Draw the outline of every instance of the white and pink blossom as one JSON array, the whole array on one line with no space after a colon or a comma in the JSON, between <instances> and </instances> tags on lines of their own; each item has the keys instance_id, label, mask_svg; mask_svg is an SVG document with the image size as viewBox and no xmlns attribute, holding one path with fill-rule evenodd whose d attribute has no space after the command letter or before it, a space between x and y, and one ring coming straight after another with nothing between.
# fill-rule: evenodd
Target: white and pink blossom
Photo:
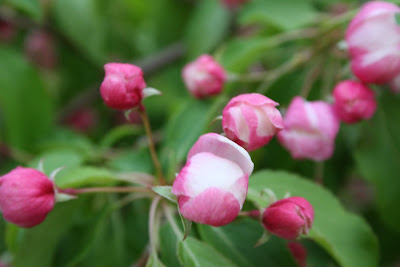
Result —
<instances>
[{"instance_id":1,"label":"white and pink blossom","mask_svg":"<svg viewBox=\"0 0 400 267\"><path fill-rule=\"evenodd\" d=\"M335 139L339 129L340 122L335 113L332 105L323 101L306 102L302 97L295 97L290 104L284 117L284 129L278 133L278 139L283 146L290 152L293 158L298 159L311 159L317 161L322 161L331 157L334 151L335 143Z\"/></svg>"},{"instance_id":2,"label":"white and pink blossom","mask_svg":"<svg viewBox=\"0 0 400 267\"><path fill-rule=\"evenodd\" d=\"M180 211L183 216L188 219L195 222L215 226L221 226L232 222L238 215L242 207L246 197L248 188L248 179L253 170L254 165L247 151L230 140L220 135L213 133L209 133L201 136L191 149L188 155L186 164L176 178L173 184L172 193L177 196Z\"/></svg>"},{"instance_id":3,"label":"white and pink blossom","mask_svg":"<svg viewBox=\"0 0 400 267\"><path fill-rule=\"evenodd\" d=\"M372 83L381 84L390 82L396 76L400 73L400 26L397 24L395 16L400 13L400 8L396 5L391 3L380 1L372 1L365 4L351 22L346 32L346 42L348 46L351 59L351 66L354 74L364 83Z\"/></svg>"},{"instance_id":4,"label":"white and pink blossom","mask_svg":"<svg viewBox=\"0 0 400 267\"><path fill-rule=\"evenodd\" d=\"M190 93L197 98L203 98L219 94L222 90L224 86L226 79L226 73L224 69L220 64L216 62L212 56L208 55L202 55L195 60L196 61L190 63L185 66L182 72L182 77L185 84Z\"/></svg>"},{"instance_id":5,"label":"white and pink blossom","mask_svg":"<svg viewBox=\"0 0 400 267\"><path fill-rule=\"evenodd\" d=\"M283 129L283 122L282 117L279 111L276 107L278 103L263 95L255 93L243 94L232 98L226 106L223 111L222 123L223 129L227 137L243 147L247 150L250 151L257 149L267 144L279 130Z\"/></svg>"}]
</instances>

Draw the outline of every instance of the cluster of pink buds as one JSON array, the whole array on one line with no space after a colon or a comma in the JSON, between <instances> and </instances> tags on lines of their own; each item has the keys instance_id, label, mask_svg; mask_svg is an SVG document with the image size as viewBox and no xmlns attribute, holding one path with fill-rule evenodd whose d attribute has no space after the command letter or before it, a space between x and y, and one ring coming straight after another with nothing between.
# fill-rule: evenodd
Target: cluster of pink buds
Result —
<instances>
[{"instance_id":1,"label":"cluster of pink buds","mask_svg":"<svg viewBox=\"0 0 400 267\"><path fill-rule=\"evenodd\" d=\"M49 212L53 209L55 202L55 194L54 183L43 173L37 170L29 168L17 167L17 168L6 174L0 177L0 210L5 220L19 226L28 228L40 224L46 217Z\"/></svg>"},{"instance_id":2,"label":"cluster of pink buds","mask_svg":"<svg viewBox=\"0 0 400 267\"><path fill-rule=\"evenodd\" d=\"M180 212L186 218L192 221L213 226L221 226L232 222L238 215L243 205L247 194L249 177L253 170L254 165L247 151L235 143L220 135L212 133L209 133L201 136L188 153L186 164L174 181L173 186L172 193L177 196Z\"/></svg>"},{"instance_id":3,"label":"cluster of pink buds","mask_svg":"<svg viewBox=\"0 0 400 267\"><path fill-rule=\"evenodd\" d=\"M202 55L193 62L186 65L183 70L182 73L183 80L187 88L191 94L197 98L203 98L218 94L223 90L224 84L226 80L226 74L224 68L220 65L209 55Z\"/></svg>"}]
</instances>

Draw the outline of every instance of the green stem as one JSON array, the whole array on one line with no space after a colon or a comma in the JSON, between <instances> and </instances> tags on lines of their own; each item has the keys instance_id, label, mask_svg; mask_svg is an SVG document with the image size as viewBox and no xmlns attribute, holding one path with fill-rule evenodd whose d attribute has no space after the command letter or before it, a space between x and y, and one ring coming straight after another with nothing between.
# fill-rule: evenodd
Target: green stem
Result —
<instances>
[{"instance_id":1,"label":"green stem","mask_svg":"<svg viewBox=\"0 0 400 267\"><path fill-rule=\"evenodd\" d=\"M151 252L150 254L152 253L156 253L157 249L157 238L156 238L158 234L158 225L155 221L156 217L156 212L157 206L162 197L158 196L154 198L154 200L152 202L149 213L149 223L148 227L149 231L149 236Z\"/></svg>"},{"instance_id":2,"label":"green stem","mask_svg":"<svg viewBox=\"0 0 400 267\"><path fill-rule=\"evenodd\" d=\"M168 205L164 202L163 205L164 212L168 221L170 224L178 239L182 240L183 236L183 234L176 223L176 222L173 217L171 210Z\"/></svg>"},{"instance_id":3,"label":"green stem","mask_svg":"<svg viewBox=\"0 0 400 267\"><path fill-rule=\"evenodd\" d=\"M307 50L306 50L290 59L277 68L271 71L265 76L263 81L259 87L258 86L257 92L261 94L265 94L272 84L279 78L283 75L291 71L305 63L312 57L312 54Z\"/></svg>"},{"instance_id":4,"label":"green stem","mask_svg":"<svg viewBox=\"0 0 400 267\"><path fill-rule=\"evenodd\" d=\"M59 189L58 192L63 193L71 195L75 195L91 193L98 193L102 192L113 193L129 193L136 192L149 193L153 193L153 192L150 188L142 187L93 187L89 188L76 188L78 189L73 188Z\"/></svg>"},{"instance_id":5,"label":"green stem","mask_svg":"<svg viewBox=\"0 0 400 267\"><path fill-rule=\"evenodd\" d=\"M324 162L322 161L320 162L316 162L315 164L314 177L315 183L322 185L323 185L324 167Z\"/></svg>"},{"instance_id":6,"label":"green stem","mask_svg":"<svg viewBox=\"0 0 400 267\"><path fill-rule=\"evenodd\" d=\"M142 104L139 108L139 113L140 115L145 129L149 144L149 148L152 160L156 171L156 175L159 180L160 185L165 185L165 179L163 175L161 165L158 159L157 154L155 148L154 140L152 134L150 125L149 121L145 107Z\"/></svg>"}]
</instances>

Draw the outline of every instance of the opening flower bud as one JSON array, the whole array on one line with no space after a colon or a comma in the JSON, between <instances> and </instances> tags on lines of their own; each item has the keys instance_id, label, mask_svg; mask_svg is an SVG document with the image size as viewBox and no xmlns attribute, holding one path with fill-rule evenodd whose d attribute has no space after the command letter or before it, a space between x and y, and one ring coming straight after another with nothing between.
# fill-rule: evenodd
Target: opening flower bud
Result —
<instances>
[{"instance_id":1,"label":"opening flower bud","mask_svg":"<svg viewBox=\"0 0 400 267\"><path fill-rule=\"evenodd\" d=\"M210 96L219 94L222 90L226 79L226 74L224 68L214 60L212 56L208 55L202 55L193 62L186 65L183 70L182 73L183 80L187 88L191 94L197 98L204 98Z\"/></svg>"},{"instance_id":2,"label":"opening flower bud","mask_svg":"<svg viewBox=\"0 0 400 267\"><path fill-rule=\"evenodd\" d=\"M283 129L283 122L282 117L279 111L276 107L278 104L264 95L254 93L250 94L242 94L231 99L226 106L223 111L222 125L227 137L246 149L246 150L251 151L259 148L267 144L279 130Z\"/></svg>"},{"instance_id":3,"label":"opening flower bud","mask_svg":"<svg viewBox=\"0 0 400 267\"><path fill-rule=\"evenodd\" d=\"M301 197L290 197L277 201L265 209L262 221L265 228L273 234L285 239L292 240L297 238L301 234L307 234L312 226L314 218L314 211L312 205L305 199Z\"/></svg>"},{"instance_id":4,"label":"opening flower bud","mask_svg":"<svg viewBox=\"0 0 400 267\"><path fill-rule=\"evenodd\" d=\"M141 102L143 98L143 90L146 86L143 76L142 70L138 67L132 64L116 63L109 63L104 65L105 73L105 77L100 88L100 92L103 100L108 107L120 110L127 110L138 106Z\"/></svg>"},{"instance_id":5,"label":"opening flower bud","mask_svg":"<svg viewBox=\"0 0 400 267\"><path fill-rule=\"evenodd\" d=\"M210 133L201 136L191 149L188 155L186 164L174 181L173 186L172 193L177 196L180 212L186 218L194 222L216 226L221 226L230 223L238 216L247 195L249 175L252 173L254 165L249 155L244 149L225 137L214 133Z\"/></svg>"},{"instance_id":6,"label":"opening flower bud","mask_svg":"<svg viewBox=\"0 0 400 267\"><path fill-rule=\"evenodd\" d=\"M334 100L334 108L337 115L339 119L347 123L355 123L363 119L368 119L372 117L375 112L377 104L376 103L374 92L369 88L365 85L359 82L350 80L345 81L341 82L335 87L333 94Z\"/></svg>"},{"instance_id":7,"label":"opening flower bud","mask_svg":"<svg viewBox=\"0 0 400 267\"><path fill-rule=\"evenodd\" d=\"M49 212L53 209L55 202L54 184L46 175L39 171L31 168L19 167L0 177L0 210L2 213L5 220L19 226L28 228L40 224L46 217Z\"/></svg>"},{"instance_id":8,"label":"opening flower bud","mask_svg":"<svg viewBox=\"0 0 400 267\"><path fill-rule=\"evenodd\" d=\"M331 104L321 101L308 102L299 97L295 97L290 104L284 117L284 129L278 133L278 139L283 146L290 152L293 158L298 159L308 158L317 161L322 161L330 158L333 154L336 136L339 130L340 122L335 113Z\"/></svg>"},{"instance_id":9,"label":"opening flower bud","mask_svg":"<svg viewBox=\"0 0 400 267\"><path fill-rule=\"evenodd\" d=\"M346 32L346 42L348 46L351 59L351 66L354 74L364 83L375 83L380 84L390 82L400 71L400 54L397 52L400 45L400 28L396 21L396 15L400 13L400 8L394 4L381 1L370 1L365 4L351 22Z\"/></svg>"}]
</instances>

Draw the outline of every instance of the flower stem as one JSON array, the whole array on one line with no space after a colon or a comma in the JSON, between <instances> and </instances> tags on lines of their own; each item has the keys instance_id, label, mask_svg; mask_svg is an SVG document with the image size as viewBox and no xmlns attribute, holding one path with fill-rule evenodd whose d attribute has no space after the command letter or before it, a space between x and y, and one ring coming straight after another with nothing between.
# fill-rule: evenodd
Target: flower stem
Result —
<instances>
[{"instance_id":1,"label":"flower stem","mask_svg":"<svg viewBox=\"0 0 400 267\"><path fill-rule=\"evenodd\" d=\"M150 125L149 121L145 107L141 104L139 108L139 113L141 117L145 129L149 144L149 148L151 156L154 166L156 170L156 176L158 177L160 185L165 185L165 179L163 175L161 165L158 159L156 152L152 134Z\"/></svg>"},{"instance_id":2,"label":"flower stem","mask_svg":"<svg viewBox=\"0 0 400 267\"><path fill-rule=\"evenodd\" d=\"M78 189L73 188L59 189L59 192L71 195L75 195L91 193L98 193L102 192L113 193L124 193L141 192L152 193L152 191L150 188L142 187L93 187L89 188L76 188Z\"/></svg>"},{"instance_id":3,"label":"flower stem","mask_svg":"<svg viewBox=\"0 0 400 267\"><path fill-rule=\"evenodd\" d=\"M149 223L148 227L149 231L149 239L150 243L151 253L156 253L157 249L157 244L158 226L159 226L157 222L156 221L156 212L157 206L161 198L162 197L159 196L155 197L151 204L150 210L149 213Z\"/></svg>"},{"instance_id":4,"label":"flower stem","mask_svg":"<svg viewBox=\"0 0 400 267\"><path fill-rule=\"evenodd\" d=\"M324 162L322 161L320 162L316 162L314 174L314 177L315 183L322 185L323 185L324 167Z\"/></svg>"}]
</instances>

